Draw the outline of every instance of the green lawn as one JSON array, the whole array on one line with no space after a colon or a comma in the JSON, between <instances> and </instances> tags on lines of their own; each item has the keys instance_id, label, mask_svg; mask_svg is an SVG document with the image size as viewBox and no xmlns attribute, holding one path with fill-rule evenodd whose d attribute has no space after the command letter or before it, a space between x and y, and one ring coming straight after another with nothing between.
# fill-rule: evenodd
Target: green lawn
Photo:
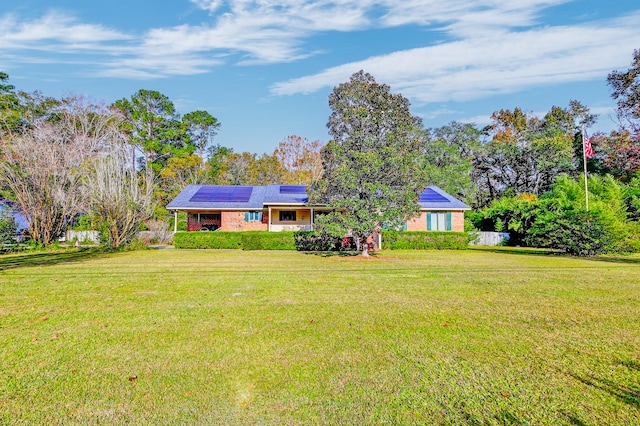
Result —
<instances>
[{"instance_id":1,"label":"green lawn","mask_svg":"<svg viewBox=\"0 0 640 426\"><path fill-rule=\"evenodd\" d=\"M591 260L500 250L385 252L372 258L309 255L294 252L183 251L168 249L109 254L91 252L0 255L0 424L344 424L508 424L625 425L640 424L640 257Z\"/></svg>"}]
</instances>

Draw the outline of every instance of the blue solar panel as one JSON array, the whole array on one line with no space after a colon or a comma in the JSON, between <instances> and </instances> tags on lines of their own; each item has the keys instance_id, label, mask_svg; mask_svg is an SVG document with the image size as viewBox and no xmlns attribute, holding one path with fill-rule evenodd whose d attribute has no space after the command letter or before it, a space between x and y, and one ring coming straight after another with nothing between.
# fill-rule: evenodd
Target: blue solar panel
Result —
<instances>
[{"instance_id":1,"label":"blue solar panel","mask_svg":"<svg viewBox=\"0 0 640 426\"><path fill-rule=\"evenodd\" d=\"M305 194L306 192L306 186L304 185L280 185L280 193L283 194Z\"/></svg>"},{"instance_id":2,"label":"blue solar panel","mask_svg":"<svg viewBox=\"0 0 640 426\"><path fill-rule=\"evenodd\" d=\"M450 202L447 198L430 188L427 188L420 196L419 201L422 202L433 202L437 203L442 202Z\"/></svg>"},{"instance_id":3,"label":"blue solar panel","mask_svg":"<svg viewBox=\"0 0 640 426\"><path fill-rule=\"evenodd\" d=\"M202 186L190 199L191 202L248 202L252 193L253 187L241 186Z\"/></svg>"}]
</instances>

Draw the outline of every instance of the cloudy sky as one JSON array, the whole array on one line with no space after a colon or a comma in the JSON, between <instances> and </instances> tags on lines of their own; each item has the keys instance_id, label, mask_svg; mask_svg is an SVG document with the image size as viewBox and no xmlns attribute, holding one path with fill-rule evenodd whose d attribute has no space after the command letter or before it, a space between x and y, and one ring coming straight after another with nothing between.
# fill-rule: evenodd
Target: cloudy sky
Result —
<instances>
[{"instance_id":1,"label":"cloudy sky","mask_svg":"<svg viewBox=\"0 0 640 426\"><path fill-rule=\"evenodd\" d=\"M625 70L630 66L634 49L640 49L640 3L636 0L281 0L111 0L107 1L55 0L0 1L0 70L10 74L10 82L23 91L39 90L50 96L81 94L110 103L144 89L157 90L170 97L181 113L203 109L217 117L223 123L216 141L237 151L271 152L285 136L294 135L327 142L326 124L329 114L327 98L333 87L348 80L350 75L362 69L411 100L413 113L423 118L426 127L436 127L455 120L485 125L494 110L517 107L542 115L554 105L565 107L574 98L601 115L593 131L615 128L606 76L612 69Z\"/></svg>"}]
</instances>

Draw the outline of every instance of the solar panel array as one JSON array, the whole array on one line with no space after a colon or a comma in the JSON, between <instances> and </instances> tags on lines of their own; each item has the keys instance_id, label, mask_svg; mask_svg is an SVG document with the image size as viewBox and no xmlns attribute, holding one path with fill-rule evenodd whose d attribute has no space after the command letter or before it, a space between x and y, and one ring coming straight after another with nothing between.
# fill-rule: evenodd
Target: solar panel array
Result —
<instances>
[{"instance_id":1,"label":"solar panel array","mask_svg":"<svg viewBox=\"0 0 640 426\"><path fill-rule=\"evenodd\" d=\"M442 202L450 202L447 198L430 188L427 188L420 196L419 201L422 202L433 202L437 203Z\"/></svg>"},{"instance_id":2,"label":"solar panel array","mask_svg":"<svg viewBox=\"0 0 640 426\"><path fill-rule=\"evenodd\" d=\"M283 194L306 194L306 186L304 185L280 185L279 193Z\"/></svg>"},{"instance_id":3,"label":"solar panel array","mask_svg":"<svg viewBox=\"0 0 640 426\"><path fill-rule=\"evenodd\" d=\"M253 187L247 186L202 186L190 199L191 202L248 202L252 193Z\"/></svg>"}]
</instances>

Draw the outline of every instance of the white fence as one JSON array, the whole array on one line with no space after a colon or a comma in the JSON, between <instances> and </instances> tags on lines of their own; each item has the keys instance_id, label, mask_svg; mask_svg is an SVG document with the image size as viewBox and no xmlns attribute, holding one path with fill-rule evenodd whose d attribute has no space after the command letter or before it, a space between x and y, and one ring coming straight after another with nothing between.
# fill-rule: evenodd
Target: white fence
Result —
<instances>
[{"instance_id":1,"label":"white fence","mask_svg":"<svg viewBox=\"0 0 640 426\"><path fill-rule=\"evenodd\" d=\"M71 241L75 240L81 242L85 242L100 243L98 231L92 230L80 231L68 230L65 234L66 241Z\"/></svg>"},{"instance_id":2,"label":"white fence","mask_svg":"<svg viewBox=\"0 0 640 426\"><path fill-rule=\"evenodd\" d=\"M503 245L507 241L508 241L510 236L509 233L499 232L479 232L477 238L470 242L470 245L481 246L496 246Z\"/></svg>"}]
</instances>

